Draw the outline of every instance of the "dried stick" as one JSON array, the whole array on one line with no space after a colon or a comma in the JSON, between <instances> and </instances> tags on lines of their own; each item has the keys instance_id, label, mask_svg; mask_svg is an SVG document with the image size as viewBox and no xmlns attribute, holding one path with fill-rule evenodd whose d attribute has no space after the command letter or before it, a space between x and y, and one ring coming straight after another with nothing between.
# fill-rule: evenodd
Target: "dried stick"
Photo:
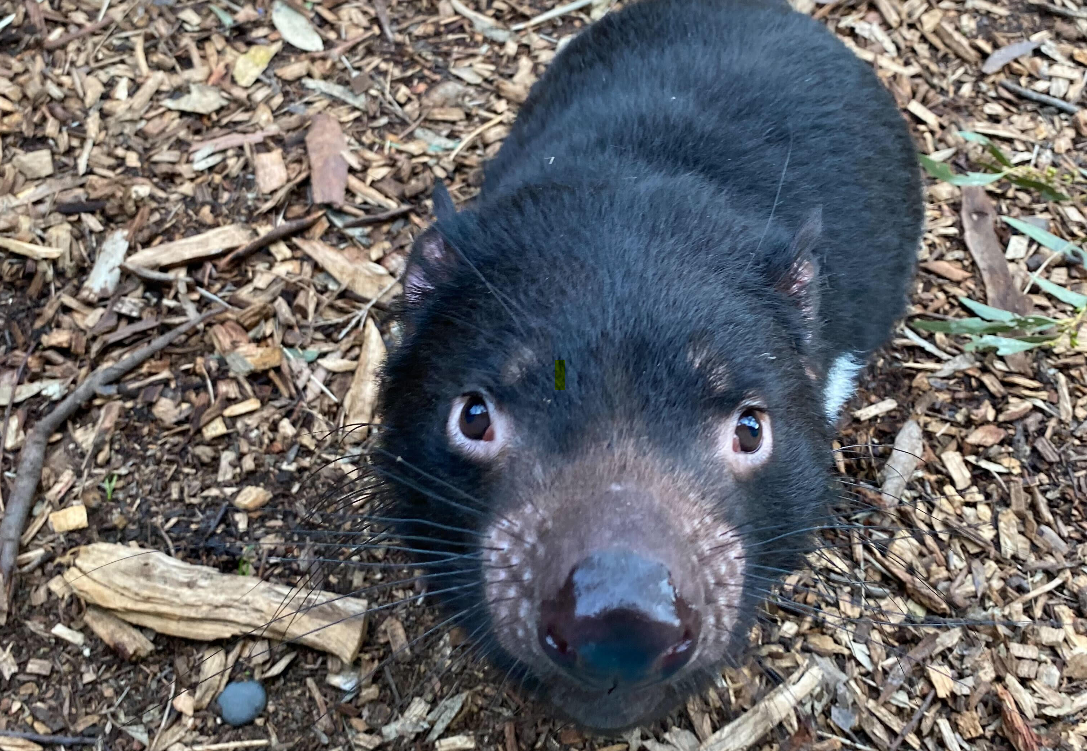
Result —
<instances>
[{"instance_id":1,"label":"dried stick","mask_svg":"<svg viewBox=\"0 0 1087 751\"><path fill-rule=\"evenodd\" d=\"M20 454L13 491L0 526L0 623L4 623L15 588L15 567L21 536L41 474L48 440L99 388L115 381L199 325L222 311L217 308L158 337L145 346L114 364L98 368L28 433Z\"/></svg>"},{"instance_id":2,"label":"dried stick","mask_svg":"<svg viewBox=\"0 0 1087 751\"><path fill-rule=\"evenodd\" d=\"M98 741L99 737L83 736L68 736L37 734L39 733L4 730L0 730L0 737L5 737L52 745L68 746L85 745L95 745Z\"/></svg>"},{"instance_id":3,"label":"dried stick","mask_svg":"<svg viewBox=\"0 0 1087 751\"><path fill-rule=\"evenodd\" d=\"M510 27L510 31L518 31L532 27L553 19L589 6L593 4L594 0L574 0L574 1L552 9L545 12L525 22L514 25Z\"/></svg>"},{"instance_id":4,"label":"dried stick","mask_svg":"<svg viewBox=\"0 0 1087 751\"><path fill-rule=\"evenodd\" d=\"M387 4L384 0L374 0L373 5L383 34L389 43L395 44L394 32L391 27Z\"/></svg>"},{"instance_id":5,"label":"dried stick","mask_svg":"<svg viewBox=\"0 0 1087 751\"><path fill-rule=\"evenodd\" d=\"M1028 100L1045 105L1051 106L1069 114L1075 114L1079 112L1079 107L1066 101L1025 88L1006 80L1003 80L998 84L1003 88L1016 95Z\"/></svg>"},{"instance_id":6,"label":"dried stick","mask_svg":"<svg viewBox=\"0 0 1087 751\"><path fill-rule=\"evenodd\" d=\"M314 225L324 214L323 210L297 220L290 221L283 223L261 236L232 252L221 261L218 268L225 270L230 268L243 258L279 240L290 236L298 232L303 231Z\"/></svg>"},{"instance_id":7,"label":"dried stick","mask_svg":"<svg viewBox=\"0 0 1087 751\"><path fill-rule=\"evenodd\" d=\"M372 225L398 218L412 212L415 206L405 206L377 214L366 216L361 216L343 223L342 228L346 229Z\"/></svg>"},{"instance_id":8,"label":"dried stick","mask_svg":"<svg viewBox=\"0 0 1087 751\"><path fill-rule=\"evenodd\" d=\"M64 34L54 39L46 40L43 44L43 48L50 51L64 48L70 42L101 30L114 23L115 19L109 16L107 16L99 20L70 33Z\"/></svg>"},{"instance_id":9,"label":"dried stick","mask_svg":"<svg viewBox=\"0 0 1087 751\"><path fill-rule=\"evenodd\" d=\"M38 33L44 35L46 31L45 21L43 12L39 4L36 0L25 0L25 4L30 23Z\"/></svg>"},{"instance_id":10,"label":"dried stick","mask_svg":"<svg viewBox=\"0 0 1087 751\"><path fill-rule=\"evenodd\" d=\"M452 160L470 143L477 137L489 129L500 123L505 119L505 114L496 116L487 122L475 129L464 137L448 158Z\"/></svg>"},{"instance_id":11,"label":"dried stick","mask_svg":"<svg viewBox=\"0 0 1087 751\"><path fill-rule=\"evenodd\" d=\"M1069 9L1048 3L1032 1L1029 4L1034 7L1062 17L1070 18L1074 19L1087 20L1087 10L1077 9Z\"/></svg>"},{"instance_id":12,"label":"dried stick","mask_svg":"<svg viewBox=\"0 0 1087 751\"><path fill-rule=\"evenodd\" d=\"M910 720L903 727L888 749L888 751L896 751L906 737L908 735L914 731L927 711L935 696L935 690L930 690L922 704L916 711Z\"/></svg>"}]
</instances>

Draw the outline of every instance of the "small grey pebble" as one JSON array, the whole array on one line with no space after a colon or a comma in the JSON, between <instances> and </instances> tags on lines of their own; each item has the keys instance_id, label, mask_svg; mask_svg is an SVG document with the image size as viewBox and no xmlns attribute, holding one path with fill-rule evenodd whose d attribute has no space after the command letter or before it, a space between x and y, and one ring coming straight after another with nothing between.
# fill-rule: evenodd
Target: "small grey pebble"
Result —
<instances>
[{"instance_id":1,"label":"small grey pebble","mask_svg":"<svg viewBox=\"0 0 1087 751\"><path fill-rule=\"evenodd\" d=\"M227 685L217 700L223 721L233 726L239 726L251 723L265 708L267 701L265 689L259 682L252 681L234 682Z\"/></svg>"}]
</instances>

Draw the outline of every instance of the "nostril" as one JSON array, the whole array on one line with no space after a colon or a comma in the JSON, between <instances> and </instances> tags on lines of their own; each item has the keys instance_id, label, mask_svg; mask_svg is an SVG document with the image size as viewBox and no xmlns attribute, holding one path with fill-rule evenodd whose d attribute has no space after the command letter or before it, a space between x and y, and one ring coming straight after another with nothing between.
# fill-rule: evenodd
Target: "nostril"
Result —
<instances>
[{"instance_id":1,"label":"nostril","mask_svg":"<svg viewBox=\"0 0 1087 751\"><path fill-rule=\"evenodd\" d=\"M607 550L588 556L575 566L560 589L541 603L541 619L538 631L541 648L550 660L580 681L614 690L622 685L637 685L664 679L685 665L695 652L700 628L700 615L676 591L667 567L625 550Z\"/></svg>"}]
</instances>

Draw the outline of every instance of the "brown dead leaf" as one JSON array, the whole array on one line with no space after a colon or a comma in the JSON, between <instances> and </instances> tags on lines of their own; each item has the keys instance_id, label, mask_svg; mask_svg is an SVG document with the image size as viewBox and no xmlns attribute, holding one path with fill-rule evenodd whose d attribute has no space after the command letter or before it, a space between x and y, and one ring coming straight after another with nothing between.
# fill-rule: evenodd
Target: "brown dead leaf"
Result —
<instances>
[{"instance_id":1,"label":"brown dead leaf","mask_svg":"<svg viewBox=\"0 0 1087 751\"><path fill-rule=\"evenodd\" d=\"M1003 249L994 229L997 216L995 207L983 187L967 186L962 189L962 219L965 242L981 274L986 289L987 303L991 306L1025 315L1031 311L1032 304L1029 298L1020 292L1012 277Z\"/></svg>"},{"instance_id":2,"label":"brown dead leaf","mask_svg":"<svg viewBox=\"0 0 1087 751\"><path fill-rule=\"evenodd\" d=\"M964 439L967 444L984 447L989 447L997 444L1004 440L1008 432L994 424L987 424L979 427L973 431Z\"/></svg>"},{"instance_id":3,"label":"brown dead leaf","mask_svg":"<svg viewBox=\"0 0 1087 751\"><path fill-rule=\"evenodd\" d=\"M1017 751L1037 751L1040 746L1040 739L1027 724L1008 690L1003 686L998 684L993 687L998 695L1001 707L1001 732L1010 741Z\"/></svg>"},{"instance_id":4,"label":"brown dead leaf","mask_svg":"<svg viewBox=\"0 0 1087 751\"><path fill-rule=\"evenodd\" d=\"M959 266L950 262L942 260L925 262L921 264L922 268L957 283L965 280L971 278L972 274Z\"/></svg>"},{"instance_id":5,"label":"brown dead leaf","mask_svg":"<svg viewBox=\"0 0 1087 751\"><path fill-rule=\"evenodd\" d=\"M347 149L346 141L338 120L326 113L321 113L314 117L305 139L311 172L312 199L315 204L326 203L338 207L343 205L346 193L348 164L342 153Z\"/></svg>"},{"instance_id":6,"label":"brown dead leaf","mask_svg":"<svg viewBox=\"0 0 1087 751\"><path fill-rule=\"evenodd\" d=\"M924 450L923 433L920 424L914 420L910 420L905 423L895 439L893 452L886 465L881 491L882 501L890 507L898 505L908 482L919 463Z\"/></svg>"},{"instance_id":7,"label":"brown dead leaf","mask_svg":"<svg viewBox=\"0 0 1087 751\"><path fill-rule=\"evenodd\" d=\"M1020 57L1028 55L1040 46L1042 42L1025 40L1001 47L993 52L984 63L981 68L982 72L987 75L997 72L1007 64Z\"/></svg>"}]
</instances>

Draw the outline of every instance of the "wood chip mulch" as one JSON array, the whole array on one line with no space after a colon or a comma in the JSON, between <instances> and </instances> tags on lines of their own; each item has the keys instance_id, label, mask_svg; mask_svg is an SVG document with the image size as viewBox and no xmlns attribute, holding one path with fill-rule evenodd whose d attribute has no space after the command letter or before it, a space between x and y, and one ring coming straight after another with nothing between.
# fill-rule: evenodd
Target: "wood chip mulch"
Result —
<instances>
[{"instance_id":1,"label":"wood chip mulch","mask_svg":"<svg viewBox=\"0 0 1087 751\"><path fill-rule=\"evenodd\" d=\"M262 609L297 583L344 596L362 588L378 570L318 565L328 553L295 534L326 488L351 479L362 432L349 429L373 417L374 376L388 341L387 316L413 235L428 224L431 187L443 179L458 202L471 198L529 88L564 42L610 7L606 0L562 6L527 0L258 1L27 0L0 5L0 512L12 515L19 457L48 413L85 383L86 398L42 436L41 482L15 546L16 587L0 608L0 751L96 746L116 751L269 748L605 749L609 751L1075 749L1087 748L1087 327L1070 305L1030 285L1030 276L1087 295L1087 274L1073 251L1056 252L1002 219L1010 216L1087 249L1087 8L1070 0L795 0L796 8L823 21L878 73L900 103L922 152L957 175L985 171L987 137L1028 179L965 187L929 178L926 232L911 314L872 367L843 421L837 457L843 481L843 520L805 570L790 577L752 636L752 657L659 725L610 739L589 738L556 722L462 650L458 632L427 635L441 622L409 582L371 595L370 604L406 602L370 613L368 628L329 647L276 642L277 631L192 634L118 608L141 577L119 573L105 595L72 576L84 554L117 555L117 543L136 546L182 581L269 583ZM970 317L960 298L1069 321L1072 338L1010 355L966 349L966 339L913 324ZM232 729L217 720L211 700L226 678L262 680L270 704L255 725ZM138 353L133 369L91 382L92 374ZM158 350L141 349L186 325Z\"/></svg>"}]
</instances>

